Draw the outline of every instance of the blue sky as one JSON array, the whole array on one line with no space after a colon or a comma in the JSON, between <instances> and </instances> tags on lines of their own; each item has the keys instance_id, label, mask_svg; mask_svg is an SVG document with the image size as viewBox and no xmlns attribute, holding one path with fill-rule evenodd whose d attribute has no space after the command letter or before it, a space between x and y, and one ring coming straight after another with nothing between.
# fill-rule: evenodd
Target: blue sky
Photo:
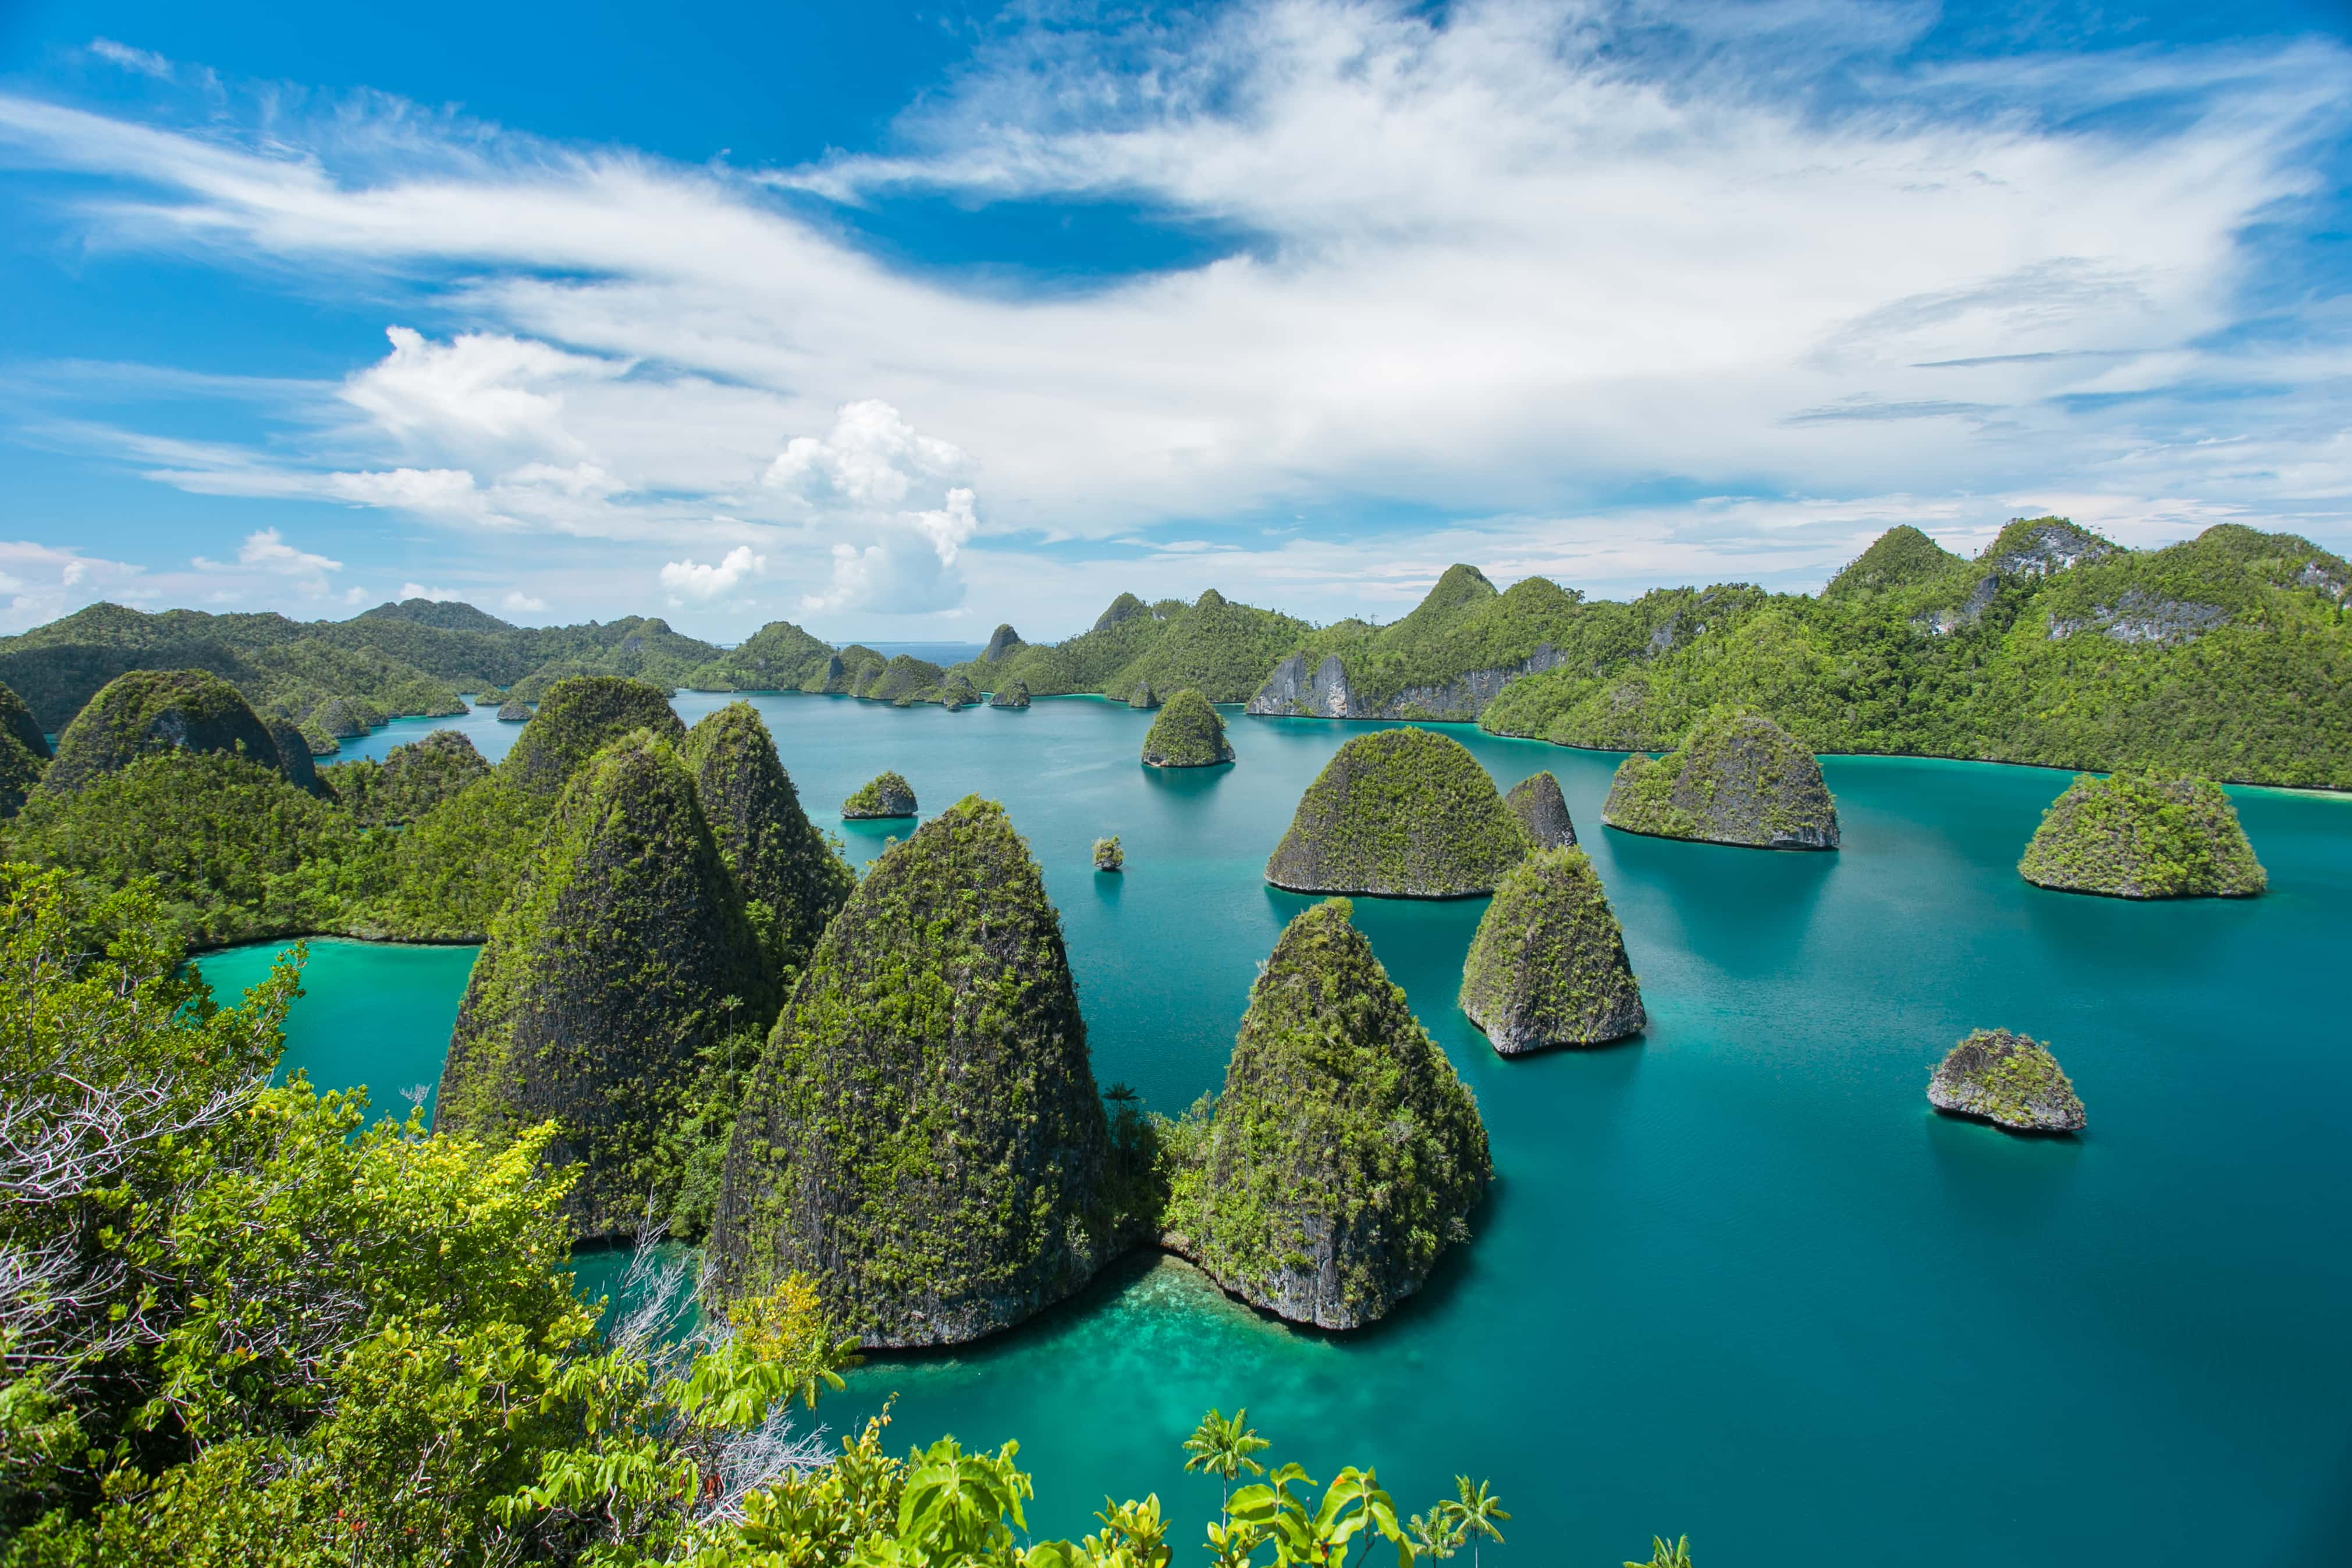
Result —
<instances>
[{"instance_id":1,"label":"blue sky","mask_svg":"<svg viewBox=\"0 0 2352 1568\"><path fill-rule=\"evenodd\" d=\"M1452 559L1619 596L1660 584L1737 580L1811 588L1896 521L1971 549L2011 515L2057 510L2140 546L2235 519L2352 549L2352 35L2343 3L2217 6L1565 4L1549 0L1426 5L1294 0L1170 10L1076 5L624 6L0 4L0 632L98 600L332 616L415 591L537 622L652 612L714 638L788 618L836 639L1066 634L1120 591L1190 596L1205 588L1319 618L1401 613Z\"/></svg>"}]
</instances>

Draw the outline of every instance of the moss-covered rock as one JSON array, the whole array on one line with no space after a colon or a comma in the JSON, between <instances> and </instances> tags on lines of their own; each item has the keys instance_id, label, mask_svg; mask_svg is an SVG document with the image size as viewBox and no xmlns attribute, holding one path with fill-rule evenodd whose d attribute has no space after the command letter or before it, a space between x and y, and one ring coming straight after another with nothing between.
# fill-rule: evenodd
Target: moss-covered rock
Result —
<instances>
[{"instance_id":1,"label":"moss-covered rock","mask_svg":"<svg viewBox=\"0 0 2352 1568\"><path fill-rule=\"evenodd\" d=\"M1001 623L992 632L982 655L983 662L994 663L1011 655L1025 644L1010 623Z\"/></svg>"},{"instance_id":2,"label":"moss-covered rock","mask_svg":"<svg viewBox=\"0 0 2352 1568\"><path fill-rule=\"evenodd\" d=\"M461 1004L436 1101L436 1128L500 1143L549 1118L562 1126L549 1160L585 1166L565 1202L578 1235L589 1238L631 1235L649 1204L667 1214L692 1154L678 1145L678 1130L698 1112L697 1091L713 1057L749 1060L759 1049L755 1023L776 1009L754 936L699 803L694 779L667 740L640 732L599 751L563 790L511 898L492 924Z\"/></svg>"},{"instance_id":3,"label":"moss-covered rock","mask_svg":"<svg viewBox=\"0 0 2352 1568\"><path fill-rule=\"evenodd\" d=\"M1130 689L1127 698L1128 704L1131 708L1148 710L1159 707L1162 700L1148 681L1137 682Z\"/></svg>"},{"instance_id":4,"label":"moss-covered rock","mask_svg":"<svg viewBox=\"0 0 2352 1568\"><path fill-rule=\"evenodd\" d=\"M1162 1243L1193 1260L1228 1291L1291 1321L1343 1330L1373 1322L1422 1286L1445 1246L1467 1237L1466 1220L1492 1175L1486 1136L1472 1097L1351 922L1348 901L1332 899L1302 913L1286 928L1255 983L1195 1167L1176 1173Z\"/></svg>"},{"instance_id":5,"label":"moss-covered rock","mask_svg":"<svg viewBox=\"0 0 2352 1568\"><path fill-rule=\"evenodd\" d=\"M468 738L456 730L435 730L420 740L393 747L381 762L362 760L336 765L328 770L327 782L336 799L363 826L400 826L418 821L487 776L490 769Z\"/></svg>"},{"instance_id":6,"label":"moss-covered rock","mask_svg":"<svg viewBox=\"0 0 2352 1568\"><path fill-rule=\"evenodd\" d=\"M503 693L494 688L485 688L473 694L470 700L473 706L481 707L500 708L506 705L507 699Z\"/></svg>"},{"instance_id":7,"label":"moss-covered rock","mask_svg":"<svg viewBox=\"0 0 2352 1568\"><path fill-rule=\"evenodd\" d=\"M1536 853L1507 874L1481 921L1467 954L1459 1004L1500 1054L1517 1055L1552 1046L1590 1046L1626 1038L1642 1031L1647 1019L1623 945L1622 934L1597 873L1582 850L1559 847Z\"/></svg>"},{"instance_id":8,"label":"moss-covered rock","mask_svg":"<svg viewBox=\"0 0 2352 1568\"><path fill-rule=\"evenodd\" d=\"M1579 841L1557 778L1547 769L1524 779L1506 795L1506 803L1538 849L1571 847Z\"/></svg>"},{"instance_id":9,"label":"moss-covered rock","mask_svg":"<svg viewBox=\"0 0 2352 1568\"><path fill-rule=\"evenodd\" d=\"M936 689L935 701L950 711L956 711L967 706L977 706L982 701L982 695L969 678L959 671L943 675Z\"/></svg>"},{"instance_id":10,"label":"moss-covered rock","mask_svg":"<svg viewBox=\"0 0 2352 1568\"><path fill-rule=\"evenodd\" d=\"M928 700L926 694L934 693L944 674L940 665L906 654L893 656L879 669L860 679L853 689L856 695L869 700L890 702L903 706Z\"/></svg>"},{"instance_id":11,"label":"moss-covered rock","mask_svg":"<svg viewBox=\"0 0 2352 1568\"><path fill-rule=\"evenodd\" d=\"M916 796L908 781L896 771L886 771L866 783L843 801L840 812L845 819L856 820L902 819L915 816L919 809Z\"/></svg>"},{"instance_id":12,"label":"moss-covered rock","mask_svg":"<svg viewBox=\"0 0 2352 1568\"><path fill-rule=\"evenodd\" d=\"M1013 1325L1080 1288L1123 1239L1106 1189L1108 1137L1059 925L1034 862L999 805L967 797L882 857L826 932L771 1040L734 1129L712 1245L723 1297L761 1291L796 1270L812 1279L828 1307L869 1345L957 1344Z\"/></svg>"},{"instance_id":13,"label":"moss-covered rock","mask_svg":"<svg viewBox=\"0 0 2352 1568\"><path fill-rule=\"evenodd\" d=\"M2011 1131L2073 1133L2085 1126L2084 1110L2071 1082L2047 1047L2030 1038L2000 1030L1978 1030L1958 1043L1931 1073L1928 1100L1940 1112L1986 1120Z\"/></svg>"},{"instance_id":14,"label":"moss-covered rock","mask_svg":"<svg viewBox=\"0 0 2352 1568\"><path fill-rule=\"evenodd\" d=\"M737 883L782 996L803 967L821 934L855 889L856 877L808 818L766 727L751 705L739 701L704 716L688 733L680 756L694 771L704 812Z\"/></svg>"},{"instance_id":15,"label":"moss-covered rock","mask_svg":"<svg viewBox=\"0 0 2352 1568\"><path fill-rule=\"evenodd\" d=\"M1428 730L1406 727L1358 737L1343 745L1302 798L1288 831L1265 866L1266 881L1293 891L1419 897L1453 897L1488 893L1534 846L1484 769L1460 743Z\"/></svg>"},{"instance_id":16,"label":"moss-covered rock","mask_svg":"<svg viewBox=\"0 0 2352 1568\"><path fill-rule=\"evenodd\" d=\"M587 759L614 740L642 728L674 742L684 735L684 727L659 688L622 675L576 676L552 683L500 767L500 772L520 789L543 797L555 795Z\"/></svg>"},{"instance_id":17,"label":"moss-covered rock","mask_svg":"<svg viewBox=\"0 0 2352 1568\"><path fill-rule=\"evenodd\" d=\"M1028 686L1022 681L1015 679L994 693L990 699L990 706L996 708L1026 709L1031 706L1032 698Z\"/></svg>"},{"instance_id":18,"label":"moss-covered rock","mask_svg":"<svg viewBox=\"0 0 2352 1568\"><path fill-rule=\"evenodd\" d=\"M1094 867L1098 873L1119 873L1123 871L1124 859L1122 847L1118 835L1095 840L1091 850Z\"/></svg>"},{"instance_id":19,"label":"moss-covered rock","mask_svg":"<svg viewBox=\"0 0 2352 1568\"><path fill-rule=\"evenodd\" d=\"M496 716L498 721L520 724L529 721L533 716L532 710L529 705L520 699L509 697L499 706Z\"/></svg>"},{"instance_id":20,"label":"moss-covered rock","mask_svg":"<svg viewBox=\"0 0 2352 1568\"><path fill-rule=\"evenodd\" d=\"M1232 763L1235 755L1227 738L1223 719L1199 690L1188 689L1176 693L1157 714L1142 746L1141 758L1146 765L1160 768L1203 767Z\"/></svg>"},{"instance_id":21,"label":"moss-covered rock","mask_svg":"<svg viewBox=\"0 0 2352 1568\"><path fill-rule=\"evenodd\" d=\"M270 716L264 722L278 750L282 773L289 782L307 792L315 791L319 786L313 751L309 739L296 724L283 717Z\"/></svg>"},{"instance_id":22,"label":"moss-covered rock","mask_svg":"<svg viewBox=\"0 0 2352 1568\"><path fill-rule=\"evenodd\" d=\"M199 670L140 670L118 676L95 695L59 736L55 757L43 774L39 787L43 793L68 793L105 774L118 771L141 757L176 751L238 756L282 773L282 762L269 730L235 687L217 676Z\"/></svg>"},{"instance_id":23,"label":"moss-covered rock","mask_svg":"<svg viewBox=\"0 0 2352 1568\"><path fill-rule=\"evenodd\" d=\"M47 739L30 710L12 690L0 684L0 820L16 814L34 788L52 756Z\"/></svg>"},{"instance_id":24,"label":"moss-covered rock","mask_svg":"<svg viewBox=\"0 0 2352 1568\"><path fill-rule=\"evenodd\" d=\"M2208 780L2119 774L2105 779L2083 774L2048 809L2017 868L2027 881L2047 888L2138 899L2259 895L2267 882L2225 791Z\"/></svg>"},{"instance_id":25,"label":"moss-covered rock","mask_svg":"<svg viewBox=\"0 0 2352 1568\"><path fill-rule=\"evenodd\" d=\"M1835 851L1841 833L1835 807L1815 758L1770 719L1742 709L1722 708L1710 711L1695 725L1680 748L1656 759L1637 752L1621 765L1602 810L1603 823L1629 832L1757 848Z\"/></svg>"},{"instance_id":26,"label":"moss-covered rock","mask_svg":"<svg viewBox=\"0 0 2352 1568\"><path fill-rule=\"evenodd\" d=\"M356 699L338 695L329 697L314 707L306 722L319 733L340 739L363 737L384 718L380 712Z\"/></svg>"}]
</instances>

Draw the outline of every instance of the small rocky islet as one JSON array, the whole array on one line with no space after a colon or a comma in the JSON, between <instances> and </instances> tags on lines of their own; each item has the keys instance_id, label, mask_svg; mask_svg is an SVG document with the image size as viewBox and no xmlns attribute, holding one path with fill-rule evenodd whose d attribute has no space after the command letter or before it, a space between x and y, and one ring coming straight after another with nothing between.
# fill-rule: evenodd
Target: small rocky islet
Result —
<instances>
[{"instance_id":1,"label":"small rocky islet","mask_svg":"<svg viewBox=\"0 0 2352 1568\"><path fill-rule=\"evenodd\" d=\"M1090 850L1094 869L1100 873L1123 873L1124 860L1123 850L1118 836L1114 835L1094 841Z\"/></svg>"},{"instance_id":2,"label":"small rocky islet","mask_svg":"<svg viewBox=\"0 0 2352 1568\"><path fill-rule=\"evenodd\" d=\"M1505 802L1538 849L1574 847L1579 841L1557 777L1549 770L1532 775L1513 788L1505 798Z\"/></svg>"},{"instance_id":3,"label":"small rocky islet","mask_svg":"<svg viewBox=\"0 0 2352 1568\"><path fill-rule=\"evenodd\" d=\"M1026 709L1031 706L1032 698L1027 685L1021 680L1015 679L992 694L989 699L989 706L999 709Z\"/></svg>"},{"instance_id":4,"label":"small rocky islet","mask_svg":"<svg viewBox=\"0 0 2352 1568\"><path fill-rule=\"evenodd\" d=\"M2081 774L2047 810L2017 867L2024 880L2044 888L2137 900L2255 896L2264 892L2268 882L2226 792L2207 779L2120 772L2105 779Z\"/></svg>"},{"instance_id":5,"label":"small rocky islet","mask_svg":"<svg viewBox=\"0 0 2352 1568\"><path fill-rule=\"evenodd\" d=\"M1602 810L1603 824L1631 833L1753 848L1827 851L1838 849L1841 836L1836 810L1815 758L1769 716L1738 708L1717 708L1698 719L1677 749L1655 758L1637 751L1622 762Z\"/></svg>"},{"instance_id":6,"label":"small rocky islet","mask_svg":"<svg viewBox=\"0 0 2352 1568\"><path fill-rule=\"evenodd\" d=\"M1535 846L1520 819L1507 806L1486 770L1458 740L1409 726L1357 737L1344 743L1302 797L1288 830L1265 867L1266 882L1293 892L1428 898L1462 897L1489 893Z\"/></svg>"},{"instance_id":7,"label":"small rocky islet","mask_svg":"<svg viewBox=\"0 0 2352 1568\"><path fill-rule=\"evenodd\" d=\"M913 818L919 810L916 795L906 779L895 771L886 771L869 781L842 801L840 813L845 820L894 820Z\"/></svg>"},{"instance_id":8,"label":"small rocky islet","mask_svg":"<svg viewBox=\"0 0 2352 1568\"><path fill-rule=\"evenodd\" d=\"M1555 1046L1591 1046L1625 1039L1641 1032L1647 1023L1639 988L1624 949L1622 929L1591 861L1580 849L1557 847L1533 855L1507 873L1476 929L1465 961L1458 1004L1498 1052L1509 1057Z\"/></svg>"},{"instance_id":9,"label":"small rocky islet","mask_svg":"<svg viewBox=\"0 0 2352 1568\"><path fill-rule=\"evenodd\" d=\"M1937 1112L1985 1121L2012 1132L2052 1134L2077 1133L2086 1125L2084 1108L2070 1081L2046 1045L2031 1038L1998 1029L1979 1029L1955 1045L1932 1072L1927 1097Z\"/></svg>"},{"instance_id":10,"label":"small rocky islet","mask_svg":"<svg viewBox=\"0 0 2352 1568\"><path fill-rule=\"evenodd\" d=\"M1223 718L1201 691L1187 688L1173 695L1158 711L1142 745L1141 759L1146 766L1161 768L1212 767L1234 762L1235 754L1227 737Z\"/></svg>"}]
</instances>

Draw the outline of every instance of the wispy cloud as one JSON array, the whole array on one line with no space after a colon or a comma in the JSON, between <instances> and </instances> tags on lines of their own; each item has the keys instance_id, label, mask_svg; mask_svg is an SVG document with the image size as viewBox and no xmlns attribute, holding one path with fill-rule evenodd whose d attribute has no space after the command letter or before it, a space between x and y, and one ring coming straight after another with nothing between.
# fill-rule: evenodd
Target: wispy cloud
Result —
<instances>
[{"instance_id":1,"label":"wispy cloud","mask_svg":"<svg viewBox=\"0 0 2352 1568\"><path fill-rule=\"evenodd\" d=\"M125 70L161 80L169 80L175 75L172 62L161 54L142 49L103 37L96 37L87 46L90 54Z\"/></svg>"}]
</instances>

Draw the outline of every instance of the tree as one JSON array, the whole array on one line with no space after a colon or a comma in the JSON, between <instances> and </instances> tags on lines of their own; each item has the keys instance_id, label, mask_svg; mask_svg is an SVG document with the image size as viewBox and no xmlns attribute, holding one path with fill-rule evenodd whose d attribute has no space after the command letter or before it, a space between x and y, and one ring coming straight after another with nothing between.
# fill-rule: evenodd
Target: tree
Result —
<instances>
[{"instance_id":1,"label":"tree","mask_svg":"<svg viewBox=\"0 0 2352 1568\"><path fill-rule=\"evenodd\" d=\"M1659 1537L1654 1537L1653 1557L1646 1563L1626 1563L1623 1568L1692 1568L1688 1539L1686 1534L1671 1545Z\"/></svg>"},{"instance_id":2,"label":"tree","mask_svg":"<svg viewBox=\"0 0 2352 1568\"><path fill-rule=\"evenodd\" d=\"M1231 1489L1244 1469L1254 1475L1264 1475L1264 1466L1250 1457L1272 1446L1246 1425L1245 1406L1228 1420L1213 1407L1181 1446L1188 1457L1183 1467L1187 1472L1202 1471L1218 1475L1223 1484L1220 1523L1228 1523ZM1114 1084L1113 1093L1126 1086Z\"/></svg>"},{"instance_id":3,"label":"tree","mask_svg":"<svg viewBox=\"0 0 2352 1568\"><path fill-rule=\"evenodd\" d=\"M1473 1545L1475 1568L1478 1561L1477 1540L1482 1537L1504 1543L1496 1522L1510 1519L1485 1480L1474 1484L1467 1476L1456 1476L1457 1498L1439 1504L1437 1510L1450 1521L1455 1541L1468 1540Z\"/></svg>"}]
</instances>

